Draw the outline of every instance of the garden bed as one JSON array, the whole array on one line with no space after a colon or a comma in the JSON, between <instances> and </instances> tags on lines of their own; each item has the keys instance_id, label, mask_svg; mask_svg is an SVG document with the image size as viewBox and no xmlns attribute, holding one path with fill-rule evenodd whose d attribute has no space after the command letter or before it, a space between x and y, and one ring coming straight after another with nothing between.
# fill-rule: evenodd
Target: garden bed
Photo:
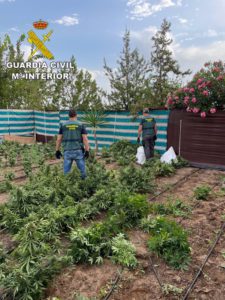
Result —
<instances>
[{"instance_id":1,"label":"garden bed","mask_svg":"<svg viewBox=\"0 0 225 300\"><path fill-rule=\"evenodd\" d=\"M16 223L12 221L9 212L5 211L3 220L7 230L0 231L0 237L3 249L10 252L8 257L17 265L15 260L18 256L23 261L26 256L21 256L19 248L25 242L22 237L29 226L44 233L42 238L47 248L37 248L39 255L31 254L37 265L28 264L30 269L39 272L38 265L52 259L50 255L56 256L57 263L52 265L51 269L46 270L53 280L44 281L45 290L41 297L36 296L32 299L52 299L57 296L60 300L93 299L135 300L172 299L182 299L187 289L208 253L224 220L225 210L225 193L224 188L225 172L212 170L204 170L186 167L176 169L162 165L156 160L147 167L142 167L133 165L127 166L127 160L118 160L106 165L107 171L95 161L88 163L87 191L82 191L83 183L79 179L79 175L75 170L66 179L56 165L52 171L48 167L43 173L38 173L36 180L27 181L21 190L23 202L9 205L9 209L17 214ZM172 220L181 225L187 232L188 241L191 248L190 255L190 263L181 269L179 263L175 269L162 257L157 256L156 252L150 251L148 245L149 239L157 236L155 232L144 233L145 227L141 227L139 222L146 213L145 196L135 194L145 194L150 205L149 215L153 223L143 223L152 225L159 217L168 226L172 226ZM225 292L225 259L224 232L194 287L188 299L222 299ZM134 247L137 264L132 257L131 248L124 253L123 261L111 252L111 242L118 236L118 232L124 234ZM96 245L86 249L83 240L96 234L99 240ZM98 255L102 255L102 259L90 253L87 261L82 251L97 251L98 244L102 249ZM69 249L73 255L74 263L61 263L61 257L68 261L67 253ZM120 236L119 245L126 245L126 241ZM126 268L126 254L132 267ZM34 293L33 285L28 285L29 293ZM13 277L9 280L10 285L16 281L18 277ZM14 198L21 202L21 196L14 193ZM92 259L102 261L101 265L96 265ZM72 196L83 201L74 202ZM140 180L138 176L143 176L144 186ZM24 293L24 284L18 288ZM117 200L113 198L116 191L116 196L122 198ZM56 239L59 234L61 247ZM47 244L50 243L52 249L48 249ZM23 269L23 277L28 275ZM126 216L128 210L130 215L127 220ZM118 216L119 211L126 214ZM16 241L12 238L16 232ZM126 192L126 188L130 193L130 197ZM21 295L14 298L20 300ZM40 202L35 202L37 196ZM15 253L10 254L15 247ZM68 189L64 195L64 188Z\"/></svg>"},{"instance_id":2,"label":"garden bed","mask_svg":"<svg viewBox=\"0 0 225 300\"><path fill-rule=\"evenodd\" d=\"M184 203L193 207L197 204L193 200L193 190L198 186L202 184L208 184L214 187L214 193L219 193L206 201L199 202L198 206L185 218L175 217L190 233L189 240L191 247L191 254L192 260L188 270L180 271L175 270L167 265L164 261L153 254L150 255L161 282L168 285L167 291L168 295L163 294L161 289L152 270L147 245L148 235L139 230L131 230L128 234L130 240L136 248L136 254L139 264L138 270L132 271L127 269L121 274L121 279L116 287L114 292L110 299L119 300L128 300L132 299L136 300L171 299L181 299L186 287L190 284L195 275L206 256L211 246L222 223L222 214L225 214L225 195L219 196L220 188L218 178L225 173L220 171L206 170L201 170L181 185L173 190L165 193L157 198L156 203L168 202L168 197L180 197ZM107 262L99 268L100 272L96 272L92 273L93 267L83 266L74 267L73 271L67 270L55 279L48 291L48 296L55 296L66 300L72 299L71 294L75 291L87 297L96 297L96 299L104 299L104 297L100 297L101 293L108 291L110 285L115 277L115 273L108 279L108 274L109 262ZM224 269L225 261L223 254L225 251L225 237L224 234L216 247L196 285L189 299L223 299L225 291L225 273ZM158 186L164 187L175 183L185 176L190 174L194 168L184 168L177 171L175 175L171 177L157 179ZM94 281L101 282L101 277L106 274L106 282L96 290L96 286L88 285ZM115 270L115 266L111 263L111 270ZM82 285L82 281L82 277L85 281L87 285ZM176 295L176 291L180 290L183 293ZM59 288L63 281L63 289ZM79 272L79 277L70 275L75 275ZM79 284L83 286L79 289ZM65 275L69 272L70 276Z\"/></svg>"}]
</instances>

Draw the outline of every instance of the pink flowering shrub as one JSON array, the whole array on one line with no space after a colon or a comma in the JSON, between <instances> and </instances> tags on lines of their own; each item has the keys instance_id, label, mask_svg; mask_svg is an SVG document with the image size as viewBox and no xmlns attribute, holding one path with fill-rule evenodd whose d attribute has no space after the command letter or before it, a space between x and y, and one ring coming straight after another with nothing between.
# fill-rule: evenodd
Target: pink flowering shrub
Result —
<instances>
[{"instance_id":1,"label":"pink flowering shrub","mask_svg":"<svg viewBox=\"0 0 225 300\"><path fill-rule=\"evenodd\" d=\"M173 95L168 96L167 101L166 107L171 108L185 108L189 112L193 113L198 114L203 118L210 114L216 113L217 110L225 107L225 64L221 61L212 63L210 62L205 64L203 68L199 72L195 74L192 80L188 83L186 87L178 89Z\"/></svg>"}]
</instances>

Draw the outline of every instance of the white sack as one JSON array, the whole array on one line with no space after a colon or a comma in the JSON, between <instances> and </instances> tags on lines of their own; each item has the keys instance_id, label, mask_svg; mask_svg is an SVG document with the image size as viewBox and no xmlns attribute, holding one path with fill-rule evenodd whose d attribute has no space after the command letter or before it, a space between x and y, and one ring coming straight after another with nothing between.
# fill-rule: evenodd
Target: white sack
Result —
<instances>
[{"instance_id":1,"label":"white sack","mask_svg":"<svg viewBox=\"0 0 225 300\"><path fill-rule=\"evenodd\" d=\"M171 164L173 159L174 160L176 161L177 157L176 159L176 155L174 150L172 146L161 156L160 161L163 162L170 164Z\"/></svg>"},{"instance_id":2,"label":"white sack","mask_svg":"<svg viewBox=\"0 0 225 300\"><path fill-rule=\"evenodd\" d=\"M137 158L137 163L143 165L145 163L146 159L145 152L144 153L144 148L143 146L139 146L137 149L136 160Z\"/></svg>"}]
</instances>

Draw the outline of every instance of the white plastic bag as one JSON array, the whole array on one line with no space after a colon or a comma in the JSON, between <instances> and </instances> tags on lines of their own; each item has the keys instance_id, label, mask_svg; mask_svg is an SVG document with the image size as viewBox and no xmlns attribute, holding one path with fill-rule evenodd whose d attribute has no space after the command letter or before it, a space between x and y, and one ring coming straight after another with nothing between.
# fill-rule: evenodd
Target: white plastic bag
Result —
<instances>
[{"instance_id":1,"label":"white plastic bag","mask_svg":"<svg viewBox=\"0 0 225 300\"><path fill-rule=\"evenodd\" d=\"M172 146L161 156L160 161L163 162L170 164L171 164L173 159L174 160L176 161L177 160L175 152Z\"/></svg>"},{"instance_id":2,"label":"white plastic bag","mask_svg":"<svg viewBox=\"0 0 225 300\"><path fill-rule=\"evenodd\" d=\"M143 146L139 146L137 149L136 160L137 158L137 163L143 165L145 163L146 159L145 152L144 153L144 148Z\"/></svg>"}]
</instances>

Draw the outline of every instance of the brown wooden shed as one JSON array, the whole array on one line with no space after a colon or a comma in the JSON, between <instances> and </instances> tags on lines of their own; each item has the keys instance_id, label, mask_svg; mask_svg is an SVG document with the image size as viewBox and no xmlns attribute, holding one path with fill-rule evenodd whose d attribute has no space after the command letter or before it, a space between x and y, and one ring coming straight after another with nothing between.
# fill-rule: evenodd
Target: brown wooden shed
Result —
<instances>
[{"instance_id":1,"label":"brown wooden shed","mask_svg":"<svg viewBox=\"0 0 225 300\"><path fill-rule=\"evenodd\" d=\"M168 128L168 142L167 147L173 146L176 153L179 154L193 164L197 166L214 167L225 169L225 111L219 111L214 114L208 114L206 118L201 118L199 114L189 113L184 110L180 110L172 110L170 114Z\"/></svg>"}]
</instances>

